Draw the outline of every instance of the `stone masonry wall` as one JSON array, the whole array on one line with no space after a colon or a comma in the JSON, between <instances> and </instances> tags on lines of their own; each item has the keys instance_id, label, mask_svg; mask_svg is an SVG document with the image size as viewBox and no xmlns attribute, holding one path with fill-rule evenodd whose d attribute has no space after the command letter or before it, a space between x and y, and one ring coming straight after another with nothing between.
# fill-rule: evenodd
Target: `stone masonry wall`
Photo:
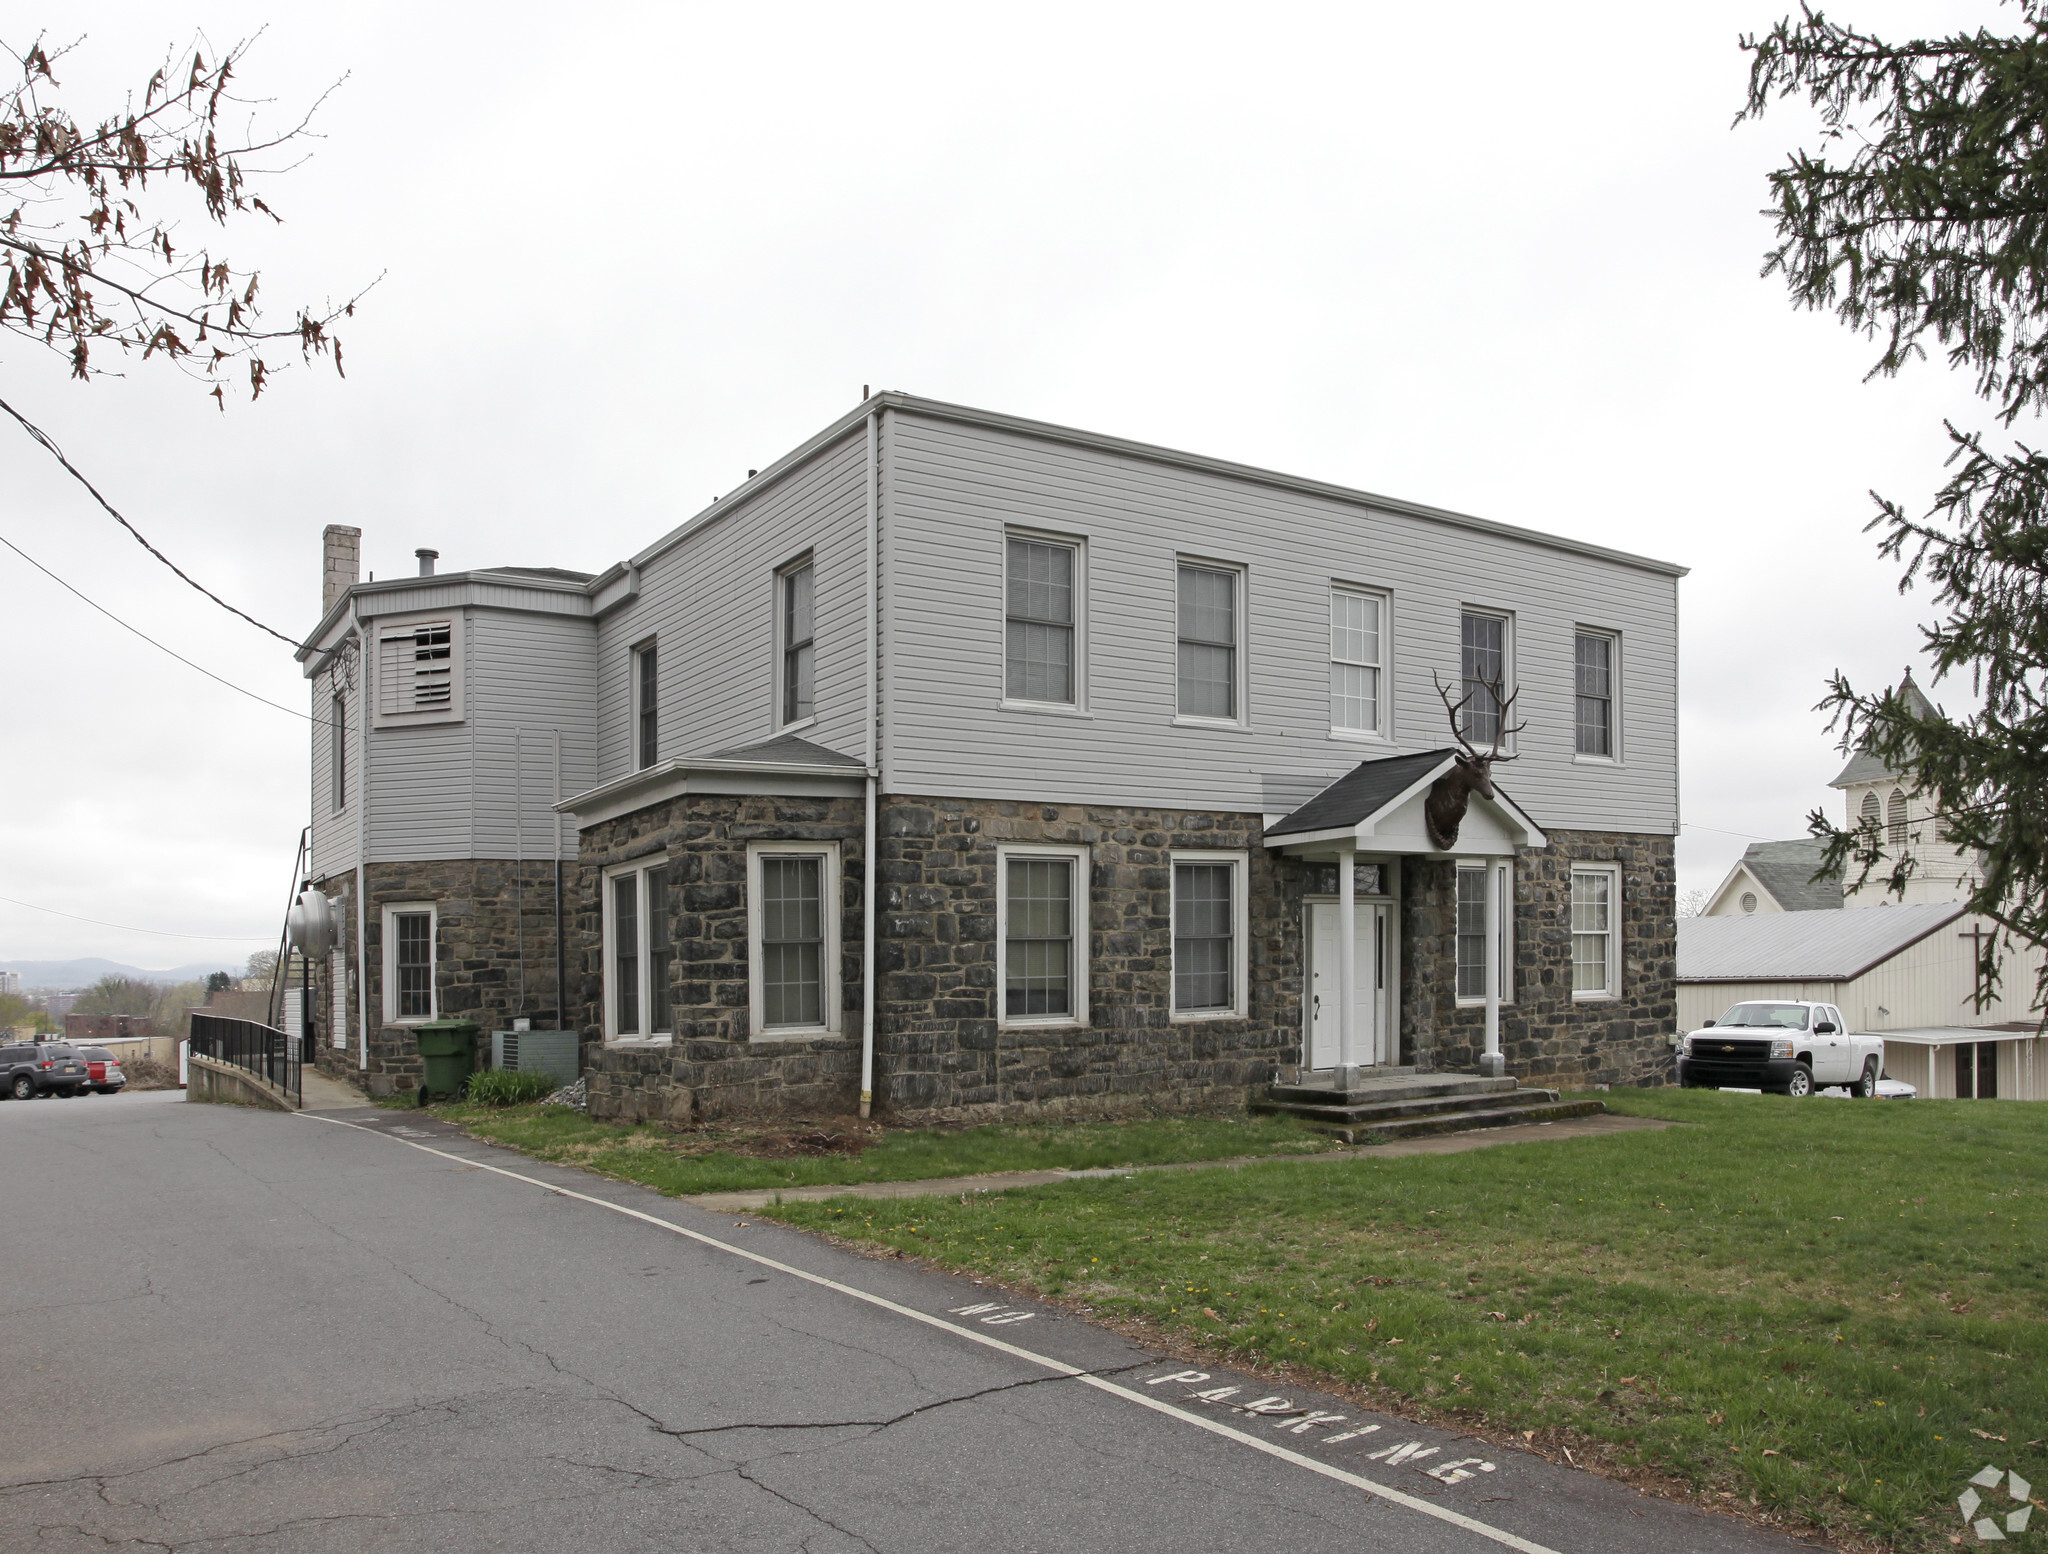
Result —
<instances>
[{"instance_id":1,"label":"stone masonry wall","mask_svg":"<svg viewBox=\"0 0 2048 1554\"><path fill-rule=\"evenodd\" d=\"M1652 1086L1669 1083L1674 1073L1668 1036L1676 1020L1675 870L1672 838L1653 835L1551 831L1549 849L1521 852L1516 861L1513 1001L1501 1008L1501 1046L1507 1072L1527 1084L1581 1087L1593 1084ZM1405 1053L1440 1071L1472 1068L1484 1049L1484 1007L1458 1006L1455 995L1455 862L1410 858L1404 867L1402 1024ZM1618 863L1621 870L1621 987L1618 999L1580 1002L1573 999L1569 877L1574 862Z\"/></svg>"},{"instance_id":2,"label":"stone masonry wall","mask_svg":"<svg viewBox=\"0 0 2048 1554\"><path fill-rule=\"evenodd\" d=\"M333 996L329 966L315 967L314 986L317 1065L321 1071L381 1096L407 1092L418 1085L422 1069L409 1028L383 1022L383 907L391 903L433 902L437 911L435 973L437 1013L479 1022L479 1063L488 1063L490 1033L523 1016L542 1029L555 1026L555 934L553 861L484 860L371 864L367 919L367 991L363 1002L371 1014L367 1069L360 1068L353 1035L346 1049L333 1047L331 1024ZM336 901L349 967L355 968L353 871L319 884ZM564 867L564 919L576 904L574 871Z\"/></svg>"},{"instance_id":3,"label":"stone masonry wall","mask_svg":"<svg viewBox=\"0 0 2048 1554\"><path fill-rule=\"evenodd\" d=\"M583 1055L592 1117L610 1120L674 1120L771 1109L851 1111L858 1105L864 808L860 799L687 795L590 828L583 833L572 924L571 991L584 1037ZM832 1039L760 1042L751 1040L746 891L748 842L768 840L837 841L841 854L841 1036ZM602 1021L602 876L609 866L665 852L670 866L671 1007L675 1026L670 1044L604 1044Z\"/></svg>"}]
</instances>

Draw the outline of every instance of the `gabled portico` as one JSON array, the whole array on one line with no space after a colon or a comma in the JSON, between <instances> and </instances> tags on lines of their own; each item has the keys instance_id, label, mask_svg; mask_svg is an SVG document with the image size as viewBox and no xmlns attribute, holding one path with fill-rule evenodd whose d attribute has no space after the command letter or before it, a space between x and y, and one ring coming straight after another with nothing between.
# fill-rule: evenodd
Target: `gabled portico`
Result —
<instances>
[{"instance_id":1,"label":"gabled portico","mask_svg":"<svg viewBox=\"0 0 2048 1554\"><path fill-rule=\"evenodd\" d=\"M1266 824L1263 845L1286 856L1334 866L1334 925L1319 933L1318 902L1311 902L1303 926L1307 972L1304 1067L1316 1068L1316 1025L1322 1006L1316 987L1318 947L1335 958L1337 1021L1334 1070L1338 1089L1353 1089L1359 1068L1399 1063L1398 1030L1378 1022L1398 1019L1399 997L1380 993L1399 979L1397 899L1402 858L1512 858L1522 849L1547 847L1548 840L1532 818L1494 785L1472 786L1470 759L1461 749L1444 749L1365 761L1292 813ZM1494 1077L1503 1072L1499 1038L1501 902L1497 868L1487 868L1486 879L1485 1048L1481 1069ZM1367 873L1371 994L1364 1003L1373 1028L1360 1040L1359 873ZM1449 821L1450 836L1444 837L1444 812L1463 791L1463 811ZM1425 811L1433 792L1439 797L1436 821Z\"/></svg>"}]
</instances>

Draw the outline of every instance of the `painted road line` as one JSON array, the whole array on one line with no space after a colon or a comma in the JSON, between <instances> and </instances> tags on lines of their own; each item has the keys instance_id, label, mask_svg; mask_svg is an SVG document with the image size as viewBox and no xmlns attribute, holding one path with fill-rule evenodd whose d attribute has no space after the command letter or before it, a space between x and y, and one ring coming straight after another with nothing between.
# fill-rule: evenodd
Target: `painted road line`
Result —
<instances>
[{"instance_id":1,"label":"painted road line","mask_svg":"<svg viewBox=\"0 0 2048 1554\"><path fill-rule=\"evenodd\" d=\"M291 1116L388 1139L468 1169L483 1170L558 1196L580 1201L647 1224L936 1329L1004 1353L1323 1476L1525 1554L1559 1554L1548 1547L1282 1445L1196 1413L1052 1357L1042 1355L986 1333L740 1247L649 1213L395 1135L392 1130L349 1122L326 1115L298 1111ZM1426 1454L1416 1442L1413 1455Z\"/></svg>"}]
</instances>

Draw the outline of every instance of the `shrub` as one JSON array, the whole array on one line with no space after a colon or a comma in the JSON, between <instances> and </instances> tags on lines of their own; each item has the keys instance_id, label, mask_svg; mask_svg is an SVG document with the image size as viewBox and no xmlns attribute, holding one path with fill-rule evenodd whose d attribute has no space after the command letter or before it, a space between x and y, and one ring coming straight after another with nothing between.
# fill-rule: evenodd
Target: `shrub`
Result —
<instances>
[{"instance_id":1,"label":"shrub","mask_svg":"<svg viewBox=\"0 0 2048 1554\"><path fill-rule=\"evenodd\" d=\"M543 1074L506 1070L486 1070L473 1075L467 1084L466 1095L471 1101L490 1106L507 1106L537 1102L553 1092L558 1087L553 1079Z\"/></svg>"}]
</instances>

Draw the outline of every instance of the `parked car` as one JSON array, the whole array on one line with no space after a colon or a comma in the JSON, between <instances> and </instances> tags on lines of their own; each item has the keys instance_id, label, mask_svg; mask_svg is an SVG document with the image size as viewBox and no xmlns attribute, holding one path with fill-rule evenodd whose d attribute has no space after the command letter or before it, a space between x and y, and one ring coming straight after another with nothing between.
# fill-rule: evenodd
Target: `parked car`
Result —
<instances>
[{"instance_id":1,"label":"parked car","mask_svg":"<svg viewBox=\"0 0 2048 1554\"><path fill-rule=\"evenodd\" d=\"M117 1056L109 1049L101 1047L82 1047L77 1050L87 1066L87 1082L78 1089L80 1094L98 1093L116 1094L125 1086L126 1078Z\"/></svg>"},{"instance_id":2,"label":"parked car","mask_svg":"<svg viewBox=\"0 0 2048 1554\"><path fill-rule=\"evenodd\" d=\"M1846 1085L1854 1098L1874 1098L1882 1081L1883 1042L1880 1036L1851 1033L1837 1007L1817 1002L1769 1000L1740 1003L1680 1041L1677 1061L1680 1084L1687 1087L1750 1088L1803 1097L1825 1086Z\"/></svg>"},{"instance_id":3,"label":"parked car","mask_svg":"<svg viewBox=\"0 0 2048 1554\"><path fill-rule=\"evenodd\" d=\"M74 1048L63 1042L37 1042L0 1047L0 1092L11 1098L24 1100L51 1094L67 1097L77 1095L88 1080L87 1064Z\"/></svg>"}]
</instances>

